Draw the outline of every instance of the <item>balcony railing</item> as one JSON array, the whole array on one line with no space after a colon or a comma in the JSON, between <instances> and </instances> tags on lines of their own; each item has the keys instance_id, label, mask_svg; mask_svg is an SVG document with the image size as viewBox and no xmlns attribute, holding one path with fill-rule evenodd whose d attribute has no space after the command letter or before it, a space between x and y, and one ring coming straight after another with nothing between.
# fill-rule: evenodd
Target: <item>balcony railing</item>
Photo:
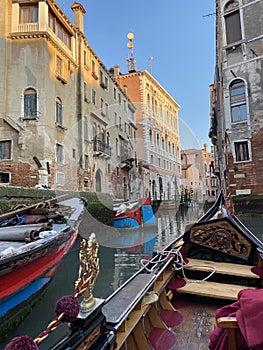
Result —
<instances>
[{"instance_id":1,"label":"balcony railing","mask_svg":"<svg viewBox=\"0 0 263 350\"><path fill-rule=\"evenodd\" d=\"M18 32L34 32L39 31L39 23L21 23L23 24L18 24L18 28L17 26Z\"/></svg>"},{"instance_id":2,"label":"balcony railing","mask_svg":"<svg viewBox=\"0 0 263 350\"><path fill-rule=\"evenodd\" d=\"M105 143L100 140L94 140L93 143L93 151L98 155L105 155L110 157L111 155L111 150L112 150L111 146Z\"/></svg>"}]
</instances>

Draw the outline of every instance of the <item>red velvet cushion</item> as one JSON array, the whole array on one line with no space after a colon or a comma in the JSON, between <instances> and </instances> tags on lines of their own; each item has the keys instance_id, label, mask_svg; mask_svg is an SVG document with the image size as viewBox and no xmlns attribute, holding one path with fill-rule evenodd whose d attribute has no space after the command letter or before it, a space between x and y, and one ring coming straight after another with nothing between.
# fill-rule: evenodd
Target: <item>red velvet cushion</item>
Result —
<instances>
[{"instance_id":1,"label":"red velvet cushion","mask_svg":"<svg viewBox=\"0 0 263 350\"><path fill-rule=\"evenodd\" d=\"M186 282L183 278L175 278L171 280L167 286L168 289L175 290L184 286L185 286Z\"/></svg>"},{"instance_id":2,"label":"red velvet cushion","mask_svg":"<svg viewBox=\"0 0 263 350\"><path fill-rule=\"evenodd\" d=\"M148 337L148 339L150 343L154 350L167 350L171 348L175 343L176 339L174 334L170 331L166 329L163 329L154 327L151 331Z\"/></svg>"},{"instance_id":3,"label":"red velvet cushion","mask_svg":"<svg viewBox=\"0 0 263 350\"><path fill-rule=\"evenodd\" d=\"M178 311L168 310L162 310L160 313L161 318L167 327L172 328L176 327L177 326L182 323L183 319L183 317Z\"/></svg>"}]
</instances>

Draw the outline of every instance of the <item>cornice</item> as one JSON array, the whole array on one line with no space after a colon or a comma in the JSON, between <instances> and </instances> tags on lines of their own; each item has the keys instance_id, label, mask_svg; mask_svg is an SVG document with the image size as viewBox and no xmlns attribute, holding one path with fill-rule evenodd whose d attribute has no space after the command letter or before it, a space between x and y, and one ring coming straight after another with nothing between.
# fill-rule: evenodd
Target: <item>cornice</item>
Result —
<instances>
[{"instance_id":1,"label":"cornice","mask_svg":"<svg viewBox=\"0 0 263 350\"><path fill-rule=\"evenodd\" d=\"M65 51L61 46L61 45L58 41L54 39L52 35L45 31L46 32L29 32L25 33L17 32L10 34L9 38L12 40L17 40L24 39L22 40L28 39L26 40L37 39L44 39L51 43L54 48L64 57L69 60L74 67L77 68L78 66L77 64L70 54Z\"/></svg>"}]
</instances>

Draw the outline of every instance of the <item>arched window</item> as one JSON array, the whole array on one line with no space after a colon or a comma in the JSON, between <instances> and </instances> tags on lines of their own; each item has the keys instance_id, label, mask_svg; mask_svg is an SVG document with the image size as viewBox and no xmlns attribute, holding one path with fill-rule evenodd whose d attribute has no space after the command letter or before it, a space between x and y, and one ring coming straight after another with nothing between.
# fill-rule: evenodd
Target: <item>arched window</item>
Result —
<instances>
[{"instance_id":1,"label":"arched window","mask_svg":"<svg viewBox=\"0 0 263 350\"><path fill-rule=\"evenodd\" d=\"M246 96L245 92L246 90L244 81L240 79L235 79L237 80L232 81L229 88L230 90L230 101L231 115L231 119L233 123L242 121L247 120L247 113Z\"/></svg>"},{"instance_id":2,"label":"arched window","mask_svg":"<svg viewBox=\"0 0 263 350\"><path fill-rule=\"evenodd\" d=\"M37 117L37 95L36 90L32 89L33 88L29 88L25 90L24 95L24 118L33 118Z\"/></svg>"},{"instance_id":3,"label":"arched window","mask_svg":"<svg viewBox=\"0 0 263 350\"><path fill-rule=\"evenodd\" d=\"M228 45L239 41L242 40L242 36L240 18L240 12L238 7L239 5L237 1L230 1L225 5L224 10L225 29L226 35L226 44Z\"/></svg>"},{"instance_id":4,"label":"arched window","mask_svg":"<svg viewBox=\"0 0 263 350\"><path fill-rule=\"evenodd\" d=\"M63 125L62 112L62 102L60 98L58 96L56 99L56 123L59 125Z\"/></svg>"}]
</instances>

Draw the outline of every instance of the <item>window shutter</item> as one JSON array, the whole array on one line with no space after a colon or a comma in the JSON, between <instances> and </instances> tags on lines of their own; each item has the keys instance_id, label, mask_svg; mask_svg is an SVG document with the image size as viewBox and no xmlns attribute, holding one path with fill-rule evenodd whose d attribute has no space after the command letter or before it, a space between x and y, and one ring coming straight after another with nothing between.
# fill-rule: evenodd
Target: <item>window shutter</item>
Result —
<instances>
[{"instance_id":1,"label":"window shutter","mask_svg":"<svg viewBox=\"0 0 263 350\"><path fill-rule=\"evenodd\" d=\"M242 38L241 31L240 16L239 11L235 11L225 16L225 22L226 32L227 44L230 44L241 40Z\"/></svg>"}]
</instances>

